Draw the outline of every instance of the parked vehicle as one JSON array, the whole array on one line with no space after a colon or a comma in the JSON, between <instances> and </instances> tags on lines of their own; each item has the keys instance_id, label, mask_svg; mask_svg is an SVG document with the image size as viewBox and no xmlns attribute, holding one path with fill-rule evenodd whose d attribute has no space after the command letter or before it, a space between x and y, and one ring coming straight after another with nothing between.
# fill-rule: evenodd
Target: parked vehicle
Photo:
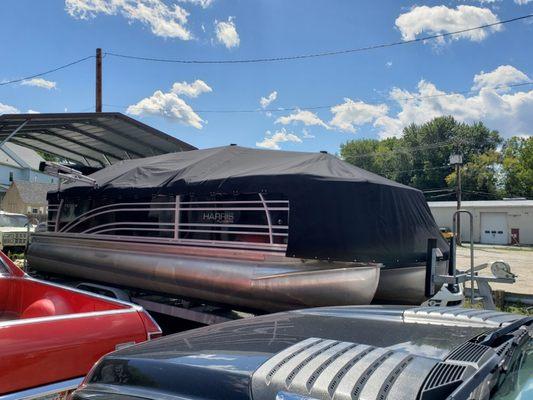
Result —
<instances>
[{"instance_id":1,"label":"parked vehicle","mask_svg":"<svg viewBox=\"0 0 533 400\"><path fill-rule=\"evenodd\" d=\"M440 227L439 229L441 233L444 238L444 239L449 240L453 237L453 233L451 229L448 227Z\"/></svg>"},{"instance_id":2,"label":"parked vehicle","mask_svg":"<svg viewBox=\"0 0 533 400\"><path fill-rule=\"evenodd\" d=\"M0 211L0 250L5 252L10 251L21 251L27 246L28 232L33 232L35 228L30 222L27 216L23 214L11 213Z\"/></svg>"},{"instance_id":3,"label":"parked vehicle","mask_svg":"<svg viewBox=\"0 0 533 400\"><path fill-rule=\"evenodd\" d=\"M421 192L356 167L328 154L261 150L227 146L218 148L190 151L118 162L92 174L88 179L64 185L60 191L49 194L48 232L35 234L29 249L28 260L31 268L41 273L93 281L143 291L148 291L246 310L269 312L314 306L368 304L376 297L381 300L418 304L425 300L424 289L427 238L437 238L441 263L439 267L444 272L448 246L441 236Z\"/></svg>"},{"instance_id":4,"label":"parked vehicle","mask_svg":"<svg viewBox=\"0 0 533 400\"><path fill-rule=\"evenodd\" d=\"M310 309L287 312L226 323L169 336L155 342L138 345L109 354L97 363L73 396L73 400L134 399L204 399L263 400L286 399L296 400L327 399L403 400L476 399L531 399L533 380L533 358L532 319L506 313L462 308L353 306Z\"/></svg>"},{"instance_id":5,"label":"parked vehicle","mask_svg":"<svg viewBox=\"0 0 533 400\"><path fill-rule=\"evenodd\" d=\"M9 260L4 254L0 252L0 399L36 399L46 395L48 400L59 398L75 388L95 362L103 355L120 348L161 336L161 330L151 317L139 306L106 298L31 278Z\"/></svg>"}]
</instances>

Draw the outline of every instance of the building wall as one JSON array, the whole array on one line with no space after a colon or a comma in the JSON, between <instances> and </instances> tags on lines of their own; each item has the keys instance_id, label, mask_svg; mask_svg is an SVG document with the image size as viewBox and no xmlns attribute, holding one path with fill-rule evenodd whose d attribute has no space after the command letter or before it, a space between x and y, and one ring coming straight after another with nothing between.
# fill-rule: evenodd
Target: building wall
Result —
<instances>
[{"instance_id":1,"label":"building wall","mask_svg":"<svg viewBox=\"0 0 533 400\"><path fill-rule=\"evenodd\" d=\"M472 212L474 217L474 241L478 243L481 242L481 213L491 212L492 213L507 213L507 218L508 244L511 244L511 229L519 229L520 244L524 244L533 245L533 207L529 206L519 207L509 207L501 206L499 207L465 207L467 210ZM456 209L452 206L448 207L435 207L430 205L431 211L439 227L447 227L452 228L452 217ZM469 237L469 217L464 215L461 219L461 240L466 241Z\"/></svg>"},{"instance_id":2,"label":"building wall","mask_svg":"<svg viewBox=\"0 0 533 400\"><path fill-rule=\"evenodd\" d=\"M27 206L23 203L21 198L17 190L8 190L4 196L2 200L1 207L2 210L7 212L27 214Z\"/></svg>"},{"instance_id":3,"label":"building wall","mask_svg":"<svg viewBox=\"0 0 533 400\"><path fill-rule=\"evenodd\" d=\"M38 171L35 171L29 168L21 168L4 164L0 164L0 184L9 186L13 181L24 181L44 183L56 183L58 179L45 174Z\"/></svg>"}]
</instances>

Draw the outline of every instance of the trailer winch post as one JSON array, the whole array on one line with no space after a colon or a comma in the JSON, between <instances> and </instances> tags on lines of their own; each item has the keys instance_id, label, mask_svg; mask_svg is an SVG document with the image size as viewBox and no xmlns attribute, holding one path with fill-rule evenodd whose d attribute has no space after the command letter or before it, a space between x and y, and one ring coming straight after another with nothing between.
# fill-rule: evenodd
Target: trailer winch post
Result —
<instances>
[{"instance_id":1,"label":"trailer winch post","mask_svg":"<svg viewBox=\"0 0 533 400\"><path fill-rule=\"evenodd\" d=\"M470 273L471 291L470 296L472 305L475 301L474 290L475 271L474 262L474 253L473 230L473 215L469 210L460 209L455 211L453 215L453 228L452 230L454 238L459 235L458 230L458 222L461 213L467 214L469 217L469 226L470 230L469 234L470 250ZM456 254L455 253L456 249L454 246L454 262L456 258Z\"/></svg>"},{"instance_id":2,"label":"trailer winch post","mask_svg":"<svg viewBox=\"0 0 533 400\"><path fill-rule=\"evenodd\" d=\"M430 238L427 242L426 264L425 287L425 296L429 298L435 296L435 278L436 256L437 240L434 238Z\"/></svg>"}]
</instances>

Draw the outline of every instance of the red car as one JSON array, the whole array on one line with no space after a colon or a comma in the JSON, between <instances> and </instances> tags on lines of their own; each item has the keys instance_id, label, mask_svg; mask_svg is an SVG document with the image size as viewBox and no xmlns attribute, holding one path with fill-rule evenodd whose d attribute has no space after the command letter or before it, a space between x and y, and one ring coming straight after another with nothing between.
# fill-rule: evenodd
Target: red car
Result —
<instances>
[{"instance_id":1,"label":"red car","mask_svg":"<svg viewBox=\"0 0 533 400\"><path fill-rule=\"evenodd\" d=\"M0 400L13 399L36 399L46 395L46 400L63 398L80 383L83 377L100 357L114 350L161 336L161 330L148 313L139 306L31 278L11 262L4 254L0 252Z\"/></svg>"}]
</instances>

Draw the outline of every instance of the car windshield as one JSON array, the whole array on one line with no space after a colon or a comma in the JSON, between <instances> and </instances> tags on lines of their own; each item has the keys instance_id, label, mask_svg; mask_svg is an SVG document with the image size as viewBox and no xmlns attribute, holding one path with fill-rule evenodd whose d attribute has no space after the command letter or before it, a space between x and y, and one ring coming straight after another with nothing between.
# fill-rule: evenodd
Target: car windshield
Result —
<instances>
[{"instance_id":1,"label":"car windshield","mask_svg":"<svg viewBox=\"0 0 533 400\"><path fill-rule=\"evenodd\" d=\"M504 375L500 375L500 381L495 392L491 398L493 400L520 400L533 399L533 339L530 332L530 339L520 347L520 351L514 355L515 361L510 367L508 372Z\"/></svg>"},{"instance_id":2,"label":"car windshield","mask_svg":"<svg viewBox=\"0 0 533 400\"><path fill-rule=\"evenodd\" d=\"M23 215L0 215L0 227L25 227L28 221L27 217Z\"/></svg>"}]
</instances>

